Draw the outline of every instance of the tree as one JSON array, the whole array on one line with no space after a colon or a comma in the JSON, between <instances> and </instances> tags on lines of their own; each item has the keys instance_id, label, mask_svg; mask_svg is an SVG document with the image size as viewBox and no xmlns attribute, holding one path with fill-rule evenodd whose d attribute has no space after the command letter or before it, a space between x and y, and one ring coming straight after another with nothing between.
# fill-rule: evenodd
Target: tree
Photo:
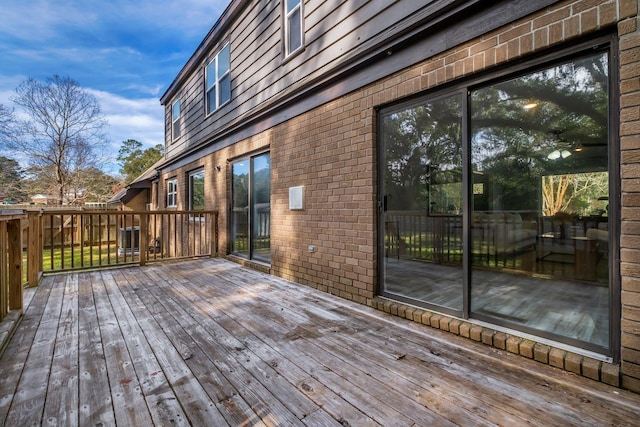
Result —
<instances>
[{"instance_id":1,"label":"tree","mask_svg":"<svg viewBox=\"0 0 640 427\"><path fill-rule=\"evenodd\" d=\"M18 162L12 159L0 155L0 194L3 194L8 201L18 202L22 202L26 200L27 196L23 189L22 180L22 171Z\"/></svg>"},{"instance_id":2,"label":"tree","mask_svg":"<svg viewBox=\"0 0 640 427\"><path fill-rule=\"evenodd\" d=\"M0 105L0 143L3 141L8 141L11 137L15 121L13 115L13 111L1 104Z\"/></svg>"},{"instance_id":3,"label":"tree","mask_svg":"<svg viewBox=\"0 0 640 427\"><path fill-rule=\"evenodd\" d=\"M68 204L75 204L87 202L105 202L115 193L120 189L118 179L107 174L95 167L91 167L79 170L73 178L72 183L67 189L64 201ZM32 193L52 194L56 185L53 181L53 166L42 168L29 168L26 172L28 177L25 182Z\"/></svg>"},{"instance_id":4,"label":"tree","mask_svg":"<svg viewBox=\"0 0 640 427\"><path fill-rule=\"evenodd\" d=\"M125 183L128 184L147 170L163 156L163 145L159 144L142 151L142 143L133 139L124 140L118 154L117 159L120 163L121 167L120 171L125 177Z\"/></svg>"},{"instance_id":5,"label":"tree","mask_svg":"<svg viewBox=\"0 0 640 427\"><path fill-rule=\"evenodd\" d=\"M76 180L75 180L78 184L78 189L84 202L106 202L114 193L114 189L119 183L117 179L107 174L95 167L91 167L80 171Z\"/></svg>"},{"instance_id":6,"label":"tree","mask_svg":"<svg viewBox=\"0 0 640 427\"><path fill-rule=\"evenodd\" d=\"M68 199L68 190L74 186L73 180L78 176L78 172L97 163L98 148L105 142L103 131L107 123L102 117L100 107L95 97L81 87L72 78L55 75L43 83L31 78L20 84L16 89L16 95L13 100L15 104L22 108L28 119L18 121L16 137L7 143L8 147L24 154L29 166L35 168L46 169L50 172L60 204Z\"/></svg>"}]
</instances>

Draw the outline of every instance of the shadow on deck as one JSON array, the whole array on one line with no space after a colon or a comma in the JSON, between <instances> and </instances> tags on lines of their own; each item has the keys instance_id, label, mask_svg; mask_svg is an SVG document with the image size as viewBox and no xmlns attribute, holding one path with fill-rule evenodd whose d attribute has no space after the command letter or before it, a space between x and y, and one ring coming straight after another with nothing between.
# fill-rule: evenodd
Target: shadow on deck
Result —
<instances>
[{"instance_id":1,"label":"shadow on deck","mask_svg":"<svg viewBox=\"0 0 640 427\"><path fill-rule=\"evenodd\" d=\"M640 411L640 396L414 323L220 259L207 259L136 267L45 276L26 308L24 317L0 360L0 425L189 425L407 425L635 425Z\"/></svg>"}]
</instances>

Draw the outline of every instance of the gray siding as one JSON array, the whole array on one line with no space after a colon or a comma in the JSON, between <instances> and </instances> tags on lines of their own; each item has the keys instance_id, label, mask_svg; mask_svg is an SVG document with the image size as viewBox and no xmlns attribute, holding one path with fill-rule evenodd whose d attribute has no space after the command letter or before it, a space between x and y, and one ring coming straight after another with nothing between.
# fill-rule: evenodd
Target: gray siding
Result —
<instances>
[{"instance_id":1,"label":"gray siding","mask_svg":"<svg viewBox=\"0 0 640 427\"><path fill-rule=\"evenodd\" d=\"M374 0L309 0L304 2L304 51L287 59L283 54L282 2L274 1L238 1L236 7L241 10L224 32L210 36L209 46L180 81L176 80L162 100L166 108L166 129L165 138L168 159L174 157L185 151L210 140L220 131L249 119L254 113L282 103L301 89L318 82L340 69L343 64L375 47L379 40L387 39L405 28L401 23L411 21L418 11L423 10L433 2ZM232 100L205 118L204 93L204 68L226 41L230 42ZM178 96L181 101L182 136L171 142L171 105Z\"/></svg>"}]
</instances>

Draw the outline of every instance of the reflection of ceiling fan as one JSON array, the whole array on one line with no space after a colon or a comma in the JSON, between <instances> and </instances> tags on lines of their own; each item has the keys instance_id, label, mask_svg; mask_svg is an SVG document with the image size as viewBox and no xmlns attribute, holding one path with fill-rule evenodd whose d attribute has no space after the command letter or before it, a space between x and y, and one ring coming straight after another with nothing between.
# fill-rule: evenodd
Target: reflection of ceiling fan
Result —
<instances>
[{"instance_id":1,"label":"reflection of ceiling fan","mask_svg":"<svg viewBox=\"0 0 640 427\"><path fill-rule=\"evenodd\" d=\"M552 138L556 140L555 150L551 151L546 157L550 160L565 159L572 155L572 150L577 152L582 151L582 145L578 144L573 144L569 142L565 138L561 136L567 129L553 128L548 133Z\"/></svg>"}]
</instances>

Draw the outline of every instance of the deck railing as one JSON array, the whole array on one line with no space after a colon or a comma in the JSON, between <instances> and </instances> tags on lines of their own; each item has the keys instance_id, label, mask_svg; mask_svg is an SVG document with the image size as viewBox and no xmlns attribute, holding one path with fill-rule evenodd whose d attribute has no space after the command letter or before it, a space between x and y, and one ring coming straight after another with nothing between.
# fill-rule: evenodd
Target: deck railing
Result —
<instances>
[{"instance_id":1,"label":"deck railing","mask_svg":"<svg viewBox=\"0 0 640 427\"><path fill-rule=\"evenodd\" d=\"M41 212L38 219L41 223L42 237L43 271L61 271L109 266L133 263L143 265L151 261L215 255L217 251L216 242L217 211L101 211L60 212Z\"/></svg>"},{"instance_id":2,"label":"deck railing","mask_svg":"<svg viewBox=\"0 0 640 427\"><path fill-rule=\"evenodd\" d=\"M21 310L23 294L22 291L22 263L21 238L21 222L24 217L22 211L0 211L0 321L6 317L11 310Z\"/></svg>"},{"instance_id":3,"label":"deck railing","mask_svg":"<svg viewBox=\"0 0 640 427\"><path fill-rule=\"evenodd\" d=\"M0 211L0 321L11 310L22 309L22 289L24 285L37 286L42 273L110 267L131 264L145 265L150 262L185 258L217 256L217 230L218 216L217 211L133 211L60 209L62 210L22 211Z\"/></svg>"}]
</instances>

